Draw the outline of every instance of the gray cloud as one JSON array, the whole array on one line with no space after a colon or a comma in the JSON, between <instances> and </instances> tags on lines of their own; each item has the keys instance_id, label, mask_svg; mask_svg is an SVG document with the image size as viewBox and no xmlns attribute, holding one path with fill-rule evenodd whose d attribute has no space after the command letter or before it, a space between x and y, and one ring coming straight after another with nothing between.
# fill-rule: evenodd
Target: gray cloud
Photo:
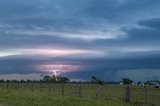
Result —
<instances>
[{"instance_id":1,"label":"gray cloud","mask_svg":"<svg viewBox=\"0 0 160 106\"><path fill-rule=\"evenodd\" d=\"M155 30L159 30L160 28L160 18L151 18L153 19L141 20L138 22L139 25L148 27Z\"/></svg>"},{"instance_id":2,"label":"gray cloud","mask_svg":"<svg viewBox=\"0 0 160 106\"><path fill-rule=\"evenodd\" d=\"M158 69L160 68L158 64L159 60L160 42L159 30L160 26L160 15L159 10L160 1L158 0L85 0L80 1L78 0L68 0L70 1L62 0L27 0L23 1L19 0L1 0L0 3L0 64L0 74L15 73L31 73L36 70L31 65L53 63L57 61L66 62L65 58L73 64L75 62L81 65L90 65L82 75L96 74L104 78L105 78L102 73L108 72L114 75L116 70L139 69ZM47 56L29 53L27 50L34 49L47 49L69 50L72 49L87 51L92 51L87 53L82 53L66 56L62 56L55 58L57 56ZM90 52L97 52L100 54L95 54ZM103 70L100 72L95 70ZM56 58L61 58L60 60Z\"/></svg>"},{"instance_id":3,"label":"gray cloud","mask_svg":"<svg viewBox=\"0 0 160 106\"><path fill-rule=\"evenodd\" d=\"M160 26L159 28L160 23L159 18L152 18L154 19L144 20L140 20L138 23L138 25L141 25L139 26L143 28L134 28L127 30L124 31L128 34L128 36L129 42L134 43L134 42L139 44L140 46L142 43L143 47L144 45L149 46L156 46L158 44L159 46L159 42L160 36L159 37L160 32L159 30Z\"/></svg>"}]
</instances>

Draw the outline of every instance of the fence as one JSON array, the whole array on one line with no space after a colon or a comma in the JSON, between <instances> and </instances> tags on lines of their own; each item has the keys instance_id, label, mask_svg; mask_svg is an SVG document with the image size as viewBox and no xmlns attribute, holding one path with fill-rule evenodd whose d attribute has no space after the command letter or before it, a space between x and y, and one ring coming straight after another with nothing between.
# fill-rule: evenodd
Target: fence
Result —
<instances>
[{"instance_id":1,"label":"fence","mask_svg":"<svg viewBox=\"0 0 160 106\"><path fill-rule=\"evenodd\" d=\"M0 91L3 92L7 91L14 92L19 92L19 93L23 92L27 92L41 94L45 94L49 96L61 96L66 97L81 98L85 98L94 100L98 100L100 102L120 102L124 103L124 106L125 106L129 103L133 105L134 106L160 106L160 88L155 88L152 86L145 86L147 87L141 86L135 86L115 85L104 85L100 87L98 86L100 85L92 84L66 84L42 83L0 83Z\"/></svg>"}]
</instances>

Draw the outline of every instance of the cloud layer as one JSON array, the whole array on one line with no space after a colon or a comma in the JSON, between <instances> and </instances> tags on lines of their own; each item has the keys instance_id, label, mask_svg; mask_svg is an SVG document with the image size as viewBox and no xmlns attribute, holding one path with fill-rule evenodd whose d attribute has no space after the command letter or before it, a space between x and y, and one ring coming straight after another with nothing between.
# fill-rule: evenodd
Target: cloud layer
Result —
<instances>
[{"instance_id":1,"label":"cloud layer","mask_svg":"<svg viewBox=\"0 0 160 106\"><path fill-rule=\"evenodd\" d=\"M79 76L78 77L88 76L92 74L98 73L98 75L105 79L104 73L116 72L117 70L140 69L150 69L159 69L160 67L158 63L160 55L160 15L159 10L160 0L104 0L98 1L100 0L68 0L70 1L62 0L27 0L23 1L17 0L1 0L0 3L0 68L0 74L29 73L40 72L34 66L38 65L57 64L70 64L68 65L76 64L84 68L77 71L81 72L85 71L85 75ZM121 77L118 73L116 78ZM155 78L153 73L152 77L150 78ZM95 71L100 70L102 71Z\"/></svg>"}]
</instances>

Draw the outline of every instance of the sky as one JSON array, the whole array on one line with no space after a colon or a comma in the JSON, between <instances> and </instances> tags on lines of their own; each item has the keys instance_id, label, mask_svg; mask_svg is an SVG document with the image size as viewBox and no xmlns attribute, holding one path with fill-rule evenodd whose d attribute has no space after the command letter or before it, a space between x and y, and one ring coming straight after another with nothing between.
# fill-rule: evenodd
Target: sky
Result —
<instances>
[{"instance_id":1,"label":"sky","mask_svg":"<svg viewBox=\"0 0 160 106\"><path fill-rule=\"evenodd\" d=\"M135 81L160 80L160 5L160 0L22 0L0 0L0 79L41 79L45 74L54 75L53 74L66 76L73 80L89 80L91 76L95 76L103 80L118 81L125 77L130 78Z\"/></svg>"}]
</instances>

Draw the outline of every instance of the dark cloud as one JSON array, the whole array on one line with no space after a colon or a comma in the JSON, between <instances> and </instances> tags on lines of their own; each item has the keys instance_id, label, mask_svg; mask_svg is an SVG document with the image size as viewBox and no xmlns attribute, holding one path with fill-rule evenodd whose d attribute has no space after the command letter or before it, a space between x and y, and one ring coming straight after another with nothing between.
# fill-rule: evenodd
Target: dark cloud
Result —
<instances>
[{"instance_id":1,"label":"dark cloud","mask_svg":"<svg viewBox=\"0 0 160 106\"><path fill-rule=\"evenodd\" d=\"M151 72L152 74L152 70L155 70L160 68L160 65L158 63L160 62L160 58L157 59L156 57L154 58L149 58L143 59L145 58L138 59L140 58L134 59L106 59L92 60L88 60L87 69L83 71L73 72L67 73L68 76L75 79L89 79L92 75L104 80L121 80L119 79L125 77L129 77L133 78L134 81L143 80L144 80L143 76L143 75L145 76L149 74L151 76L147 79L144 79L147 80L156 75L157 74L152 75ZM141 69L150 69L151 71L141 71ZM138 76L133 76L136 74ZM124 71L124 70L128 70L129 71ZM158 72L158 69L157 71L154 72ZM134 72L135 70L135 74ZM157 76L159 76L158 74ZM133 74L130 74L131 73Z\"/></svg>"},{"instance_id":2,"label":"dark cloud","mask_svg":"<svg viewBox=\"0 0 160 106\"><path fill-rule=\"evenodd\" d=\"M147 8L147 11L157 15L155 10L158 10L159 6L159 1L157 0L149 0L143 1L145 0L139 1L124 1L122 2L118 0L100 0L102 1L97 0L91 1L93 0L78 1L78 2L74 0L67 1L63 0L59 1L55 0L54 1L50 0L45 1L41 0L37 1L33 0L25 1L13 0L15 1L8 0L6 1L2 0L0 4L1 4L0 9L1 13L1 23L14 25L25 26L31 27L32 25L39 26L46 28L50 26L54 27L56 29L60 29L67 28L75 30L80 29L97 29L97 25L99 27L98 29L104 26L103 24L109 25L109 26L114 23L115 24L121 24L125 22L125 23L131 21L132 17L136 18L140 18L139 14L140 15L144 14L145 17L147 15L146 10Z\"/></svg>"},{"instance_id":3,"label":"dark cloud","mask_svg":"<svg viewBox=\"0 0 160 106\"><path fill-rule=\"evenodd\" d=\"M144 20L140 20L138 23L139 25L148 27L152 29L159 30L160 28L160 18L151 18L153 19Z\"/></svg>"},{"instance_id":4,"label":"dark cloud","mask_svg":"<svg viewBox=\"0 0 160 106\"><path fill-rule=\"evenodd\" d=\"M159 66L160 60L160 58L159 51L156 56L155 53L151 55L151 54L147 53L150 55L146 56L142 55L144 54L148 54L144 52L143 54L135 56L133 52L132 56L120 58L110 59L111 58L87 59L71 59L66 57L56 58L48 58L40 56L33 56L28 58L27 56L26 58L23 56L13 56L2 58L0 60L0 74L9 74L18 73L22 74L39 72L43 72L43 71L32 66L39 65L49 65L47 64L54 65L52 64L78 65L85 68L74 70L76 72L71 72L67 73L65 73L73 78L85 78L85 79L91 76L91 75L95 75L104 79L111 79L113 78L108 76L107 78L105 77L109 74L115 75L114 74L118 71L128 70L147 69L160 69L160 64Z\"/></svg>"},{"instance_id":5,"label":"dark cloud","mask_svg":"<svg viewBox=\"0 0 160 106\"><path fill-rule=\"evenodd\" d=\"M132 48L136 47L139 48L137 47L150 48L154 48L156 47L157 49L157 45L160 45L159 38L160 40L160 35L159 37L160 31L159 32L160 24L160 18L154 18L150 19L147 19L141 20L137 22L138 27L133 27L129 28L125 27L124 29L124 26L121 30L125 32L126 35L127 36L121 39L110 39L112 40L104 39L100 39L93 41L95 44L100 45L106 45L110 47L116 47L120 48L127 47L132 47Z\"/></svg>"},{"instance_id":6,"label":"dark cloud","mask_svg":"<svg viewBox=\"0 0 160 106\"><path fill-rule=\"evenodd\" d=\"M139 44L140 46L142 43L143 47L145 45L150 46L150 44L152 48L152 46L156 46L158 44L159 46L159 42L160 36L159 37L160 32L159 29L160 23L159 18L152 18L154 19L144 20L140 20L138 23L139 26L140 24L140 28L132 28L128 30L125 30L125 31L128 35L129 42L134 43L134 42ZM142 25L142 29L141 27ZM146 27L143 27L144 26Z\"/></svg>"},{"instance_id":7,"label":"dark cloud","mask_svg":"<svg viewBox=\"0 0 160 106\"><path fill-rule=\"evenodd\" d=\"M155 69L160 69L159 63L160 40L160 15L159 10L160 1L158 0L85 0L81 1L77 0L68 0L70 1L62 0L27 0L23 1L19 0L1 0L0 3L0 68L0 74L15 73L31 73L35 71L35 69L29 66L40 64L54 63L58 61L66 63L69 61L70 64L78 64L87 66L88 68L75 73L70 73L70 75L79 78L93 74L105 79L105 75L110 79L114 78L114 74L121 75L116 70ZM30 49L38 49L43 49L47 48L54 49L66 50L75 49L81 49L84 51L98 52L99 54L94 55L90 52L85 54L81 54L66 56L62 56L58 58L53 57L30 54L26 51ZM111 77L105 73L110 73Z\"/></svg>"}]
</instances>

